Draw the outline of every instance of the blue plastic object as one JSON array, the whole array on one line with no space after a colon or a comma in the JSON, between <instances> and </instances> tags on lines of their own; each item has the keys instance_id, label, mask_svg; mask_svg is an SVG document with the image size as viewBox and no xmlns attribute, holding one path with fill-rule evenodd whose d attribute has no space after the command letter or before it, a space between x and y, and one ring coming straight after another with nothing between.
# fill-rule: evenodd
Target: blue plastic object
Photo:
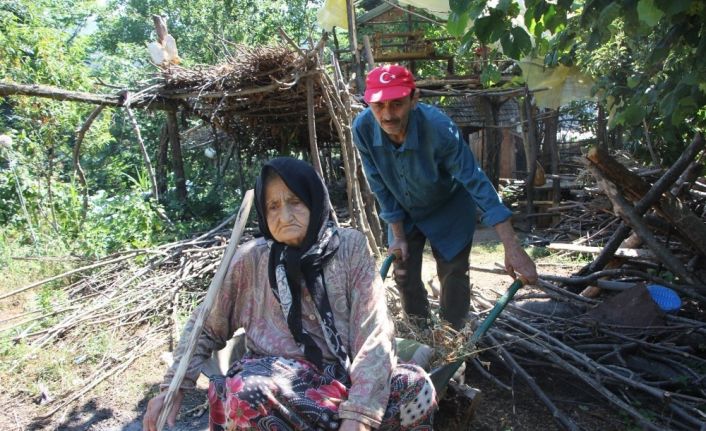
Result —
<instances>
[{"instance_id":1,"label":"blue plastic object","mask_svg":"<svg viewBox=\"0 0 706 431\"><path fill-rule=\"evenodd\" d=\"M669 313L675 312L679 310L681 306L681 299L675 291L667 287L656 284L647 285L647 288L652 298L662 311Z\"/></svg>"}]
</instances>

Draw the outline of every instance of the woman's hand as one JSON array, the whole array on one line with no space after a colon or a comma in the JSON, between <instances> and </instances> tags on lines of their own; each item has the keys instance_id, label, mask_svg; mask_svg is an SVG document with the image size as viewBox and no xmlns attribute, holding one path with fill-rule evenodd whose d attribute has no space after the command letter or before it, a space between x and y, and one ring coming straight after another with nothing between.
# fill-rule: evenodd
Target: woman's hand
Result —
<instances>
[{"instance_id":1,"label":"woman's hand","mask_svg":"<svg viewBox=\"0 0 706 431\"><path fill-rule=\"evenodd\" d=\"M157 422L164 405L167 391L163 391L149 401L147 407L143 420L143 431L157 431ZM174 396L171 412L168 416L167 423L171 428L176 424L176 418L184 396L183 391L178 390Z\"/></svg>"},{"instance_id":2,"label":"woman's hand","mask_svg":"<svg viewBox=\"0 0 706 431\"><path fill-rule=\"evenodd\" d=\"M368 431L372 429L370 426L358 421L350 419L345 419L341 422L341 426L339 427L339 431Z\"/></svg>"}]
</instances>

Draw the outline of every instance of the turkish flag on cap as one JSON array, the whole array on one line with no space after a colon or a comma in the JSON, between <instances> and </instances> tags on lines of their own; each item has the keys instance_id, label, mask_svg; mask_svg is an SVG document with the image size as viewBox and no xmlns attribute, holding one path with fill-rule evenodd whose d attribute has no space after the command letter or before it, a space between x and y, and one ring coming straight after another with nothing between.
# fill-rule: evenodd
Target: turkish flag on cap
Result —
<instances>
[{"instance_id":1,"label":"turkish flag on cap","mask_svg":"<svg viewBox=\"0 0 706 431\"><path fill-rule=\"evenodd\" d=\"M405 67L397 65L388 65L378 67L369 72L366 81L366 88L364 96L364 100L368 103L385 101L405 97L409 95L416 88L412 74Z\"/></svg>"}]
</instances>

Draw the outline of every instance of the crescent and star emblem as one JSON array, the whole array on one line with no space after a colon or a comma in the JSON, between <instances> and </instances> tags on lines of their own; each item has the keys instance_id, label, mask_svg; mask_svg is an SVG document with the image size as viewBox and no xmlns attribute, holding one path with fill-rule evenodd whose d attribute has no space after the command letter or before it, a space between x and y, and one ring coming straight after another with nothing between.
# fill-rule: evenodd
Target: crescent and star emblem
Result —
<instances>
[{"instance_id":1,"label":"crescent and star emblem","mask_svg":"<svg viewBox=\"0 0 706 431\"><path fill-rule=\"evenodd\" d=\"M391 81L396 77L388 72L382 72L380 75L379 79L380 83L385 84L387 84L391 82Z\"/></svg>"}]
</instances>

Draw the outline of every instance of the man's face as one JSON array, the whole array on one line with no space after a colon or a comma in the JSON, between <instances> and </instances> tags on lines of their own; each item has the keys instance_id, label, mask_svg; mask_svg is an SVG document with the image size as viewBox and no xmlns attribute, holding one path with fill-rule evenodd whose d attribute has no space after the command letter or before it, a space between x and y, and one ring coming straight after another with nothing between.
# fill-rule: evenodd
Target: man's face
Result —
<instances>
[{"instance_id":1,"label":"man's face","mask_svg":"<svg viewBox=\"0 0 706 431\"><path fill-rule=\"evenodd\" d=\"M386 134L395 142L399 144L403 143L406 133L410 113L416 102L416 96L406 96L402 98L370 103L371 110L378 123Z\"/></svg>"}]
</instances>

